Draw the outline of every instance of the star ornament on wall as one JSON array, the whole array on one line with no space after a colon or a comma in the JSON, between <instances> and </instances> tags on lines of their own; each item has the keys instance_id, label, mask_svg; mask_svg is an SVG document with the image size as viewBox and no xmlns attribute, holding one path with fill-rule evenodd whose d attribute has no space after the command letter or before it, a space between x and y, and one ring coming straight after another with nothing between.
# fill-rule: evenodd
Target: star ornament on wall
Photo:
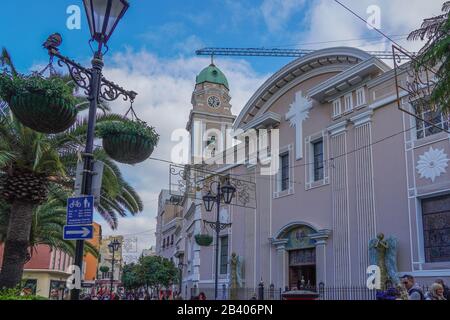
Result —
<instances>
[{"instance_id":1,"label":"star ornament on wall","mask_svg":"<svg viewBox=\"0 0 450 320\"><path fill-rule=\"evenodd\" d=\"M446 172L448 165L449 160L447 155L444 151L444 149L439 150L432 147L430 147L429 151L425 152L424 154L420 156L417 164L417 168L419 175L420 173L420 178L426 179L430 179L434 183L436 179Z\"/></svg>"}]
</instances>

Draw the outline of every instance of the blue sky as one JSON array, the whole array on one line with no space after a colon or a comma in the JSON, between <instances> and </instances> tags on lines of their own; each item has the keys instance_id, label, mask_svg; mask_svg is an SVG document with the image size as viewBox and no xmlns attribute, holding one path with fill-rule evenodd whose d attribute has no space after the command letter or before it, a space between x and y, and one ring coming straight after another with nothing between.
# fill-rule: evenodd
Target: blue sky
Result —
<instances>
[{"instance_id":1,"label":"blue sky","mask_svg":"<svg viewBox=\"0 0 450 320\"><path fill-rule=\"evenodd\" d=\"M253 0L235 1L212 0L204 1L190 1L172 0L162 1L134 0L124 19L117 29L110 43L112 52L122 50L126 47L149 50L162 57L185 56L194 55L194 50L203 46L234 47L267 47L291 45L295 42L291 34L280 32L270 32L270 27L265 23L264 16L258 9L262 2ZM16 0L2 2L3 12L9 12L0 19L0 27L11 32L1 32L0 45L5 46L10 50L19 69L25 71L36 64L40 64L47 58L45 51L41 49L41 45L48 35L54 32L60 32L65 40L60 50L74 58L83 60L91 53L87 43L89 36L87 22L83 11L81 30L68 30L65 25L69 15L65 12L70 5L78 5L82 8L82 0ZM250 59L259 68L268 71L284 63L286 59L270 61L260 62L256 59ZM307 17L300 19L292 17L285 22L287 28L301 29ZM307 10L309 5L305 3L295 10Z\"/></svg>"},{"instance_id":2,"label":"blue sky","mask_svg":"<svg viewBox=\"0 0 450 320\"><path fill-rule=\"evenodd\" d=\"M153 156L163 159L170 159L170 152L173 145L169 138L173 130L185 127L191 108L190 102L196 75L210 62L208 57L195 57L194 50L207 46L226 47L268 47L317 49L332 46L355 46L369 50L389 50L391 44L331 0L164 0L132 0L130 9L118 27L109 44L110 50L106 57L105 76L126 88L136 90L139 94L135 106L139 116L157 129L161 136L161 141ZM91 53L88 45L89 33L81 0L3 0L0 24L0 45L8 48L18 69L24 74L49 62L47 54L41 46L49 34L59 31L63 36L62 53L84 64L89 64ZM154 229L158 195L161 189L168 187L168 165L150 161L133 167L123 166L122 170L127 178L138 190L144 200L145 211L136 218L121 219L118 234L133 234L137 236L139 249L150 246L154 241ZM439 13L443 0L341 0L364 17L369 17L368 9L374 4L379 8L380 28L388 35L403 35L396 38L410 50L418 50L421 44L405 42L404 35L421 24L422 19ZM229 80L233 105L232 112L237 115L251 96L268 77L292 59L284 58L230 58L216 57L216 63L224 72ZM81 30L67 30L66 21L69 16L66 11L70 5L79 5L82 10ZM123 113L128 106L119 101L112 105L114 112ZM103 222L105 235L112 233Z\"/></svg>"},{"instance_id":3,"label":"blue sky","mask_svg":"<svg viewBox=\"0 0 450 320\"><path fill-rule=\"evenodd\" d=\"M365 28L364 24L330 0L243 0L237 1L225 0L192 1L174 0L158 1L142 0L130 0L131 6L110 42L111 53L130 48L137 50L147 50L163 58L182 56L193 56L195 49L207 46L226 47L268 47L290 48L299 47L313 49L325 45L316 43L321 41L354 40L350 41L333 42L327 45L353 45L371 48L381 43L383 37ZM11 30L0 35L0 45L5 46L10 50L18 68L24 72L36 65L41 65L47 59L46 52L41 49L41 45L48 35L56 31L63 35L64 41L61 50L77 60L86 61L90 54L90 50L87 44L89 33L81 0L17 0L2 2L3 12L7 12L0 21L1 30ZM345 0L344 3L355 9L362 17L368 17L366 10L370 4L379 5L385 24L383 31L389 34L404 35L411 30L411 25L403 23L401 19L391 17L389 1L382 0L364 1ZM272 72L288 62L290 58L245 58L257 72ZM70 5L78 5L82 10L82 21L81 30L68 30L65 25L69 15L65 12ZM345 20L328 20L326 15L321 23L317 16L317 10L322 4L332 11L340 12L339 17L344 13ZM427 1L427 6L437 12L442 0ZM325 26L316 36L314 26L318 24ZM395 0L391 2L402 3L406 0ZM370 41L353 39L370 38ZM358 32L347 32L353 28ZM336 28L335 22L341 25Z\"/></svg>"}]
</instances>

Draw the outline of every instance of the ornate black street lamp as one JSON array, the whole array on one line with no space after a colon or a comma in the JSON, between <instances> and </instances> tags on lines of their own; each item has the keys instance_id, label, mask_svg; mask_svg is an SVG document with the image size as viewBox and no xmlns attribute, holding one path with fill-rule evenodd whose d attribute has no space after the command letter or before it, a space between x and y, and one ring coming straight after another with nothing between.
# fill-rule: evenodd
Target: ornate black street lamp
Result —
<instances>
[{"instance_id":1,"label":"ornate black street lamp","mask_svg":"<svg viewBox=\"0 0 450 320\"><path fill-rule=\"evenodd\" d=\"M207 212L211 212L213 208L216 201L217 201L217 197L211 193L211 190L208 194L203 197L203 200L205 208Z\"/></svg>"},{"instance_id":2,"label":"ornate black street lamp","mask_svg":"<svg viewBox=\"0 0 450 320\"><path fill-rule=\"evenodd\" d=\"M57 34L51 35L44 44L52 60L57 57L59 66L65 65L68 69L71 77L79 88L83 89L87 96L90 102L87 136L85 151L83 155L84 162L83 179L81 191L82 195L92 195L93 159L94 143L97 108L100 99L111 102L123 96L124 101L129 101L133 102L138 93L126 90L110 81L106 80L102 75L104 50L108 50L107 44L114 30L129 7L128 1L124 0L84 0L84 3L91 33L91 38L90 42L97 42L97 47L94 51L94 56L92 62L92 68L88 69L83 67L74 61L60 54L58 48L62 41L61 35ZM80 240L76 242L75 263L82 271L83 263L83 257L84 241ZM80 289L72 289L71 296L71 300L79 300Z\"/></svg>"},{"instance_id":3,"label":"ornate black street lamp","mask_svg":"<svg viewBox=\"0 0 450 320\"><path fill-rule=\"evenodd\" d=\"M227 181L227 183L221 187L221 192L223 196L224 202L229 205L233 200L236 190L236 188L235 187L231 185L229 181Z\"/></svg>"},{"instance_id":4,"label":"ornate black street lamp","mask_svg":"<svg viewBox=\"0 0 450 320\"><path fill-rule=\"evenodd\" d=\"M83 0L90 29L92 38L100 44L106 45L117 25L128 9L130 4L125 0Z\"/></svg>"},{"instance_id":5,"label":"ornate black street lamp","mask_svg":"<svg viewBox=\"0 0 450 320\"><path fill-rule=\"evenodd\" d=\"M225 204L231 204L235 194L236 188L230 184L228 179L225 184L221 187L220 182L215 181L211 183L210 188L211 190L213 184L217 182L217 188L216 195L213 195L210 190L203 198L204 205L207 212L211 212L216 202L217 206L216 222L212 222L206 221L205 222L215 229L216 236L215 251L215 261L216 265L215 272L215 300L219 299L218 298L218 288L219 266L219 248L220 232L230 226L230 224L220 223L220 205L223 198Z\"/></svg>"},{"instance_id":6,"label":"ornate black street lamp","mask_svg":"<svg viewBox=\"0 0 450 320\"><path fill-rule=\"evenodd\" d=\"M109 250L112 255L111 266L110 288L110 293L112 296L114 281L114 276L115 256L115 251L116 253L119 249L121 245L121 243L116 239L115 239L111 241L108 246Z\"/></svg>"}]
</instances>

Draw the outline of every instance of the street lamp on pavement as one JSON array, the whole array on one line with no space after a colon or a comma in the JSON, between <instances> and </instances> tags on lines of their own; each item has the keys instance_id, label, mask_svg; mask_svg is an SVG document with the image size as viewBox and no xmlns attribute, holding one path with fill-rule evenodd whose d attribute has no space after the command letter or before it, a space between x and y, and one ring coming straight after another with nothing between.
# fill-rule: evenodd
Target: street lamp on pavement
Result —
<instances>
[{"instance_id":1,"label":"street lamp on pavement","mask_svg":"<svg viewBox=\"0 0 450 320\"><path fill-rule=\"evenodd\" d=\"M114 281L114 276L115 256L115 252L119 250L121 243L116 239L115 239L111 241L108 246L109 250L112 255L111 265L112 265L111 271L110 284L110 293L112 296Z\"/></svg>"},{"instance_id":2,"label":"street lamp on pavement","mask_svg":"<svg viewBox=\"0 0 450 320\"><path fill-rule=\"evenodd\" d=\"M128 91L110 81L107 80L102 76L104 48L108 52L108 42L112 34L129 7L128 1L124 0L83 0L89 24L91 36L90 43L97 42L97 47L94 51L94 56L92 62L92 68L85 68L71 59L60 54L58 48L62 41L61 35L57 34L51 35L44 44L51 58L59 58L58 65L63 66L67 66L72 79L77 86L85 91L90 102L87 135L85 151L82 155L84 162L81 195L92 195L93 159L97 107L100 99L111 102L123 96L124 100L133 102L138 93L132 91ZM83 266L83 259L84 241L79 239L76 243L75 258L75 264L81 271ZM80 289L74 288L71 293L71 300L79 300Z\"/></svg>"},{"instance_id":3,"label":"street lamp on pavement","mask_svg":"<svg viewBox=\"0 0 450 320\"><path fill-rule=\"evenodd\" d=\"M178 263L179 275L179 286L178 295L181 296L182 292L183 273L183 269L184 265L183 260L184 258L181 254L178 259L179 259Z\"/></svg>"},{"instance_id":4,"label":"street lamp on pavement","mask_svg":"<svg viewBox=\"0 0 450 320\"><path fill-rule=\"evenodd\" d=\"M212 212L215 202L217 206L216 222L211 222L207 221L205 222L215 229L216 236L215 251L215 261L216 265L215 272L215 299L218 300L218 287L219 265L219 249L220 231L230 226L230 224L222 223L220 221L220 205L223 198L224 203L228 205L232 203L234 196L236 192L236 188L230 184L228 179L225 184L221 187L221 183L215 181L210 185L210 189L212 189L212 185L217 182L217 190L215 195L210 191L203 197L203 201L205 208L207 212Z\"/></svg>"}]
</instances>

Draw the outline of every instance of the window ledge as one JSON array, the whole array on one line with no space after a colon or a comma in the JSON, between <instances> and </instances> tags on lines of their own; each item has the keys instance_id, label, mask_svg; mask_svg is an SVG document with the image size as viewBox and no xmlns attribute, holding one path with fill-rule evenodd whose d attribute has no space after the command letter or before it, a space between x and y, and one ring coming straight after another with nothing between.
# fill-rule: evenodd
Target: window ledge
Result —
<instances>
[{"instance_id":1,"label":"window ledge","mask_svg":"<svg viewBox=\"0 0 450 320\"><path fill-rule=\"evenodd\" d=\"M283 191L275 192L273 196L274 199L277 199L294 195L294 191L293 188L290 188L290 189Z\"/></svg>"},{"instance_id":2,"label":"window ledge","mask_svg":"<svg viewBox=\"0 0 450 320\"><path fill-rule=\"evenodd\" d=\"M442 140L447 140L449 136L446 132L442 131L442 132L431 135L418 139L416 137L416 132L414 131L415 138L416 138L413 142L413 148L416 148L424 146L435 143Z\"/></svg>"},{"instance_id":3,"label":"window ledge","mask_svg":"<svg viewBox=\"0 0 450 320\"><path fill-rule=\"evenodd\" d=\"M348 110L343 113L343 116L346 116L352 113L353 111L353 109L349 110Z\"/></svg>"},{"instance_id":4,"label":"window ledge","mask_svg":"<svg viewBox=\"0 0 450 320\"><path fill-rule=\"evenodd\" d=\"M329 185L329 178L324 178L324 179L317 181L312 181L308 182L305 186L305 190L311 190L321 188L326 186Z\"/></svg>"},{"instance_id":5,"label":"window ledge","mask_svg":"<svg viewBox=\"0 0 450 320\"><path fill-rule=\"evenodd\" d=\"M339 119L344 115L342 114L338 114L340 115L332 116L332 120L334 121Z\"/></svg>"}]
</instances>

